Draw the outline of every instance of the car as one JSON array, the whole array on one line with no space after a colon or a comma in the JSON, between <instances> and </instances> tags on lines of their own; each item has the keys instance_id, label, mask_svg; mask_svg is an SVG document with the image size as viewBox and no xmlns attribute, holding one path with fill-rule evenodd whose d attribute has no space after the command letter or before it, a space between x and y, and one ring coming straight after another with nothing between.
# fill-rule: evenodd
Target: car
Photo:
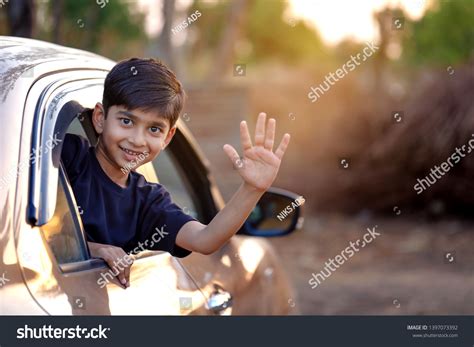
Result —
<instances>
[{"instance_id":1,"label":"car","mask_svg":"<svg viewBox=\"0 0 474 347\"><path fill-rule=\"evenodd\" d=\"M144 250L138 254L131 270L131 286L125 290L115 277L106 275L111 271L103 260L91 257L81 219L82 209L77 204L60 158L62 142L66 133L80 134L95 145L97 137L91 123L91 110L102 97L104 78L116 62L92 53L35 40L13 37L0 37L0 143L1 147L0 166L0 314L8 315L283 315L296 313L294 292L277 254L266 238L287 235L303 226L303 207L298 194L272 187L264 194L238 234L211 256L194 253L184 258L176 258L165 252ZM209 170L209 164L186 125L179 119L176 134L168 149L155 160L136 169L150 182L159 182L167 188L176 203L203 223L208 223L223 206L224 202ZM277 217L288 206L294 206L286 218Z\"/></svg>"}]
</instances>

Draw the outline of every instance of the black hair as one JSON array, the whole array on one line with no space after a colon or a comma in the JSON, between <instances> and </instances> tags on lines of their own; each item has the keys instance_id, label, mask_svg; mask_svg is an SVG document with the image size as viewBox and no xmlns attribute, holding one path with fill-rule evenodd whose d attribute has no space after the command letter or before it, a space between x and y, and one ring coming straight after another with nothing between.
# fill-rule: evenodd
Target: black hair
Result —
<instances>
[{"instance_id":1,"label":"black hair","mask_svg":"<svg viewBox=\"0 0 474 347\"><path fill-rule=\"evenodd\" d=\"M175 124L184 105L185 93L181 84L174 74L165 64L158 60L152 59L131 58L117 63L107 75L104 85L103 104L106 118L110 106L123 106L129 110L138 109L145 111L157 111L159 115L163 117L169 121L171 128Z\"/></svg>"}]
</instances>

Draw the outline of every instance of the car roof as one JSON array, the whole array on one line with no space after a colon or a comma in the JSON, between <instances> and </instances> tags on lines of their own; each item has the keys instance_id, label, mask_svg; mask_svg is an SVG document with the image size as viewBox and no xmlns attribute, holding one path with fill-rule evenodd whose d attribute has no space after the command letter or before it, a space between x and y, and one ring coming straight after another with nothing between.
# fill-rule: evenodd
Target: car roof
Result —
<instances>
[{"instance_id":1,"label":"car roof","mask_svg":"<svg viewBox=\"0 0 474 347\"><path fill-rule=\"evenodd\" d=\"M5 36L0 36L0 102L5 102L10 91L15 88L18 82L30 82L25 84L33 84L35 80L43 75L56 71L71 69L81 69L110 70L115 63L111 60L90 52L31 39ZM33 77L27 79L20 77Z\"/></svg>"},{"instance_id":2,"label":"car roof","mask_svg":"<svg viewBox=\"0 0 474 347\"><path fill-rule=\"evenodd\" d=\"M92 61L96 62L97 60L114 63L113 61L96 54L86 51L37 40L25 38L4 36L0 36L0 61L10 66L14 65L29 66L33 66L42 63L61 60L88 61Z\"/></svg>"}]
</instances>

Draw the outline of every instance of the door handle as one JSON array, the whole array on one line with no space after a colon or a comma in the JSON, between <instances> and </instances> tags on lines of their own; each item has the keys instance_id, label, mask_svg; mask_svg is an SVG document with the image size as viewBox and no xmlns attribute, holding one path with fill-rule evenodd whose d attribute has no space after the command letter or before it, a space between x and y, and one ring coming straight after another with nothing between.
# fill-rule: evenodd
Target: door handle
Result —
<instances>
[{"instance_id":1,"label":"door handle","mask_svg":"<svg viewBox=\"0 0 474 347\"><path fill-rule=\"evenodd\" d=\"M227 309L232 307L233 302L233 298L231 294L223 289L220 285L214 283L214 290L207 301L207 309L211 311L216 314L223 314Z\"/></svg>"}]
</instances>

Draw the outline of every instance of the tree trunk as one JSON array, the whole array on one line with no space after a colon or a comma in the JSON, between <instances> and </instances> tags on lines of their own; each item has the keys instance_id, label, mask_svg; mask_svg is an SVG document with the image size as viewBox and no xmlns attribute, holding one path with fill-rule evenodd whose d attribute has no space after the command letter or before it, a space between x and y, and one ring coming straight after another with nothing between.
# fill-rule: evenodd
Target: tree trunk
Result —
<instances>
[{"instance_id":1,"label":"tree trunk","mask_svg":"<svg viewBox=\"0 0 474 347\"><path fill-rule=\"evenodd\" d=\"M63 13L63 1L61 0L52 0L53 11L52 16L53 14L53 42L59 44L61 44L62 40L61 33L61 25Z\"/></svg>"},{"instance_id":2,"label":"tree trunk","mask_svg":"<svg viewBox=\"0 0 474 347\"><path fill-rule=\"evenodd\" d=\"M158 51L160 55L159 59L165 62L170 68L174 70L176 68L176 64L171 39L171 32L175 10L175 0L165 0L163 3L162 14L163 12L164 23L162 31L158 39Z\"/></svg>"},{"instance_id":3,"label":"tree trunk","mask_svg":"<svg viewBox=\"0 0 474 347\"><path fill-rule=\"evenodd\" d=\"M33 36L33 32L35 21L35 5L34 0L15 0L13 1L9 1L7 5L7 15L8 19L9 35L13 36L30 38Z\"/></svg>"},{"instance_id":4,"label":"tree trunk","mask_svg":"<svg viewBox=\"0 0 474 347\"><path fill-rule=\"evenodd\" d=\"M215 81L224 76L228 69L231 65L235 56L234 47L235 44L240 37L248 12L251 0L236 0L231 2L229 9L228 19L226 27L216 51L216 55L212 70L208 72L207 81Z\"/></svg>"}]
</instances>

